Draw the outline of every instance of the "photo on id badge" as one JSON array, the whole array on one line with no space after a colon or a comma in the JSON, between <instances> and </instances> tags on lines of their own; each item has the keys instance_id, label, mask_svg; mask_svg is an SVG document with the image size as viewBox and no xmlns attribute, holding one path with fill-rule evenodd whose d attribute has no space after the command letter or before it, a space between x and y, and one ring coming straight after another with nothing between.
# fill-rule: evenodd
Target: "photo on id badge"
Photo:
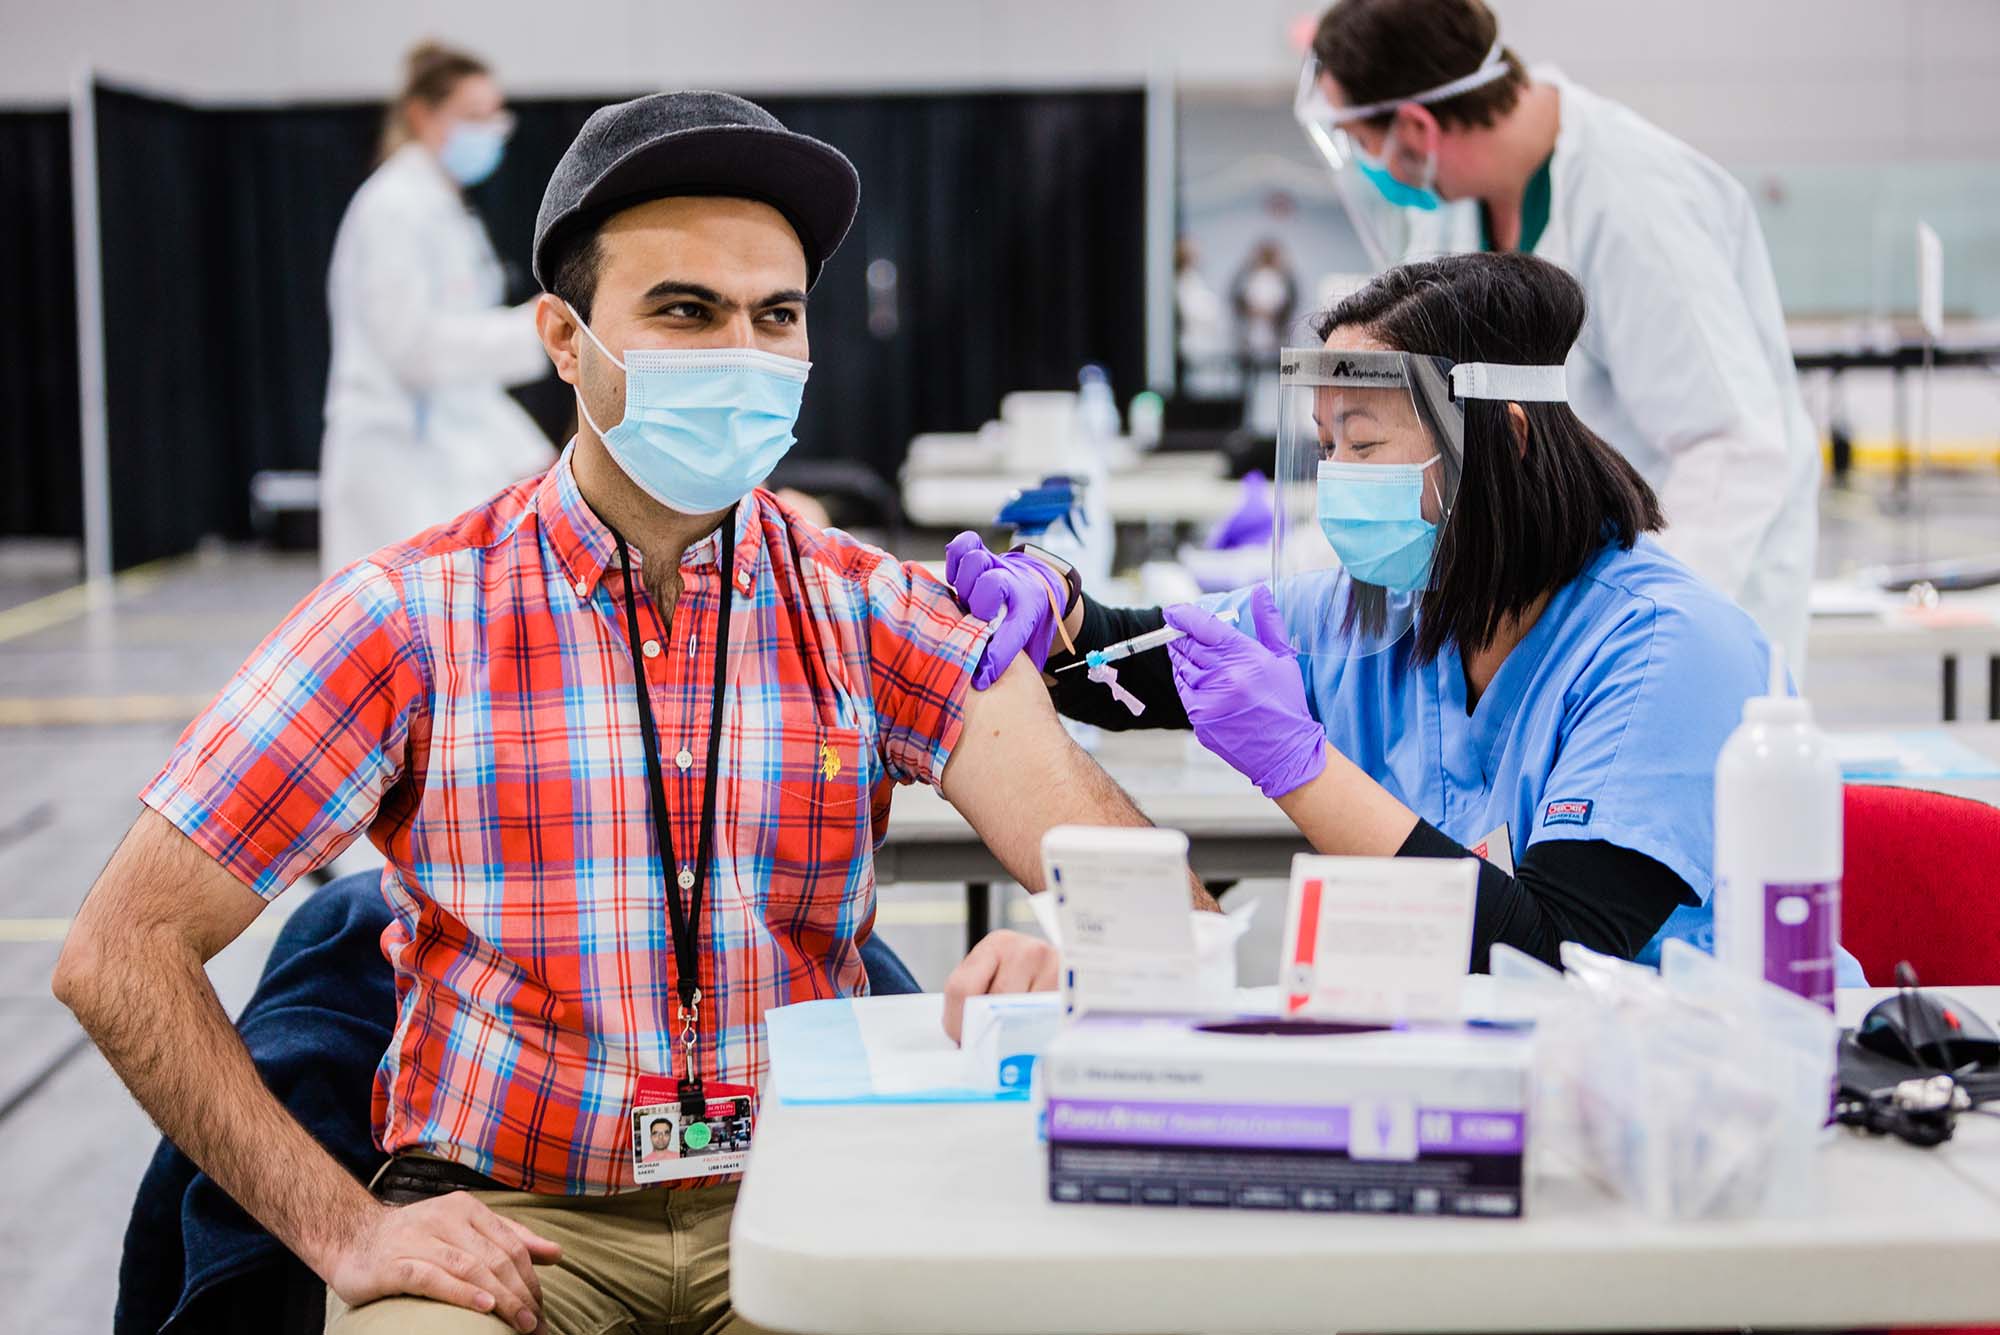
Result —
<instances>
[{"instance_id":1,"label":"photo on id badge","mask_svg":"<svg viewBox=\"0 0 2000 1335\"><path fill-rule=\"evenodd\" d=\"M657 1089L643 1089L631 1115L634 1181L646 1183L737 1173L745 1167L752 1141L755 1091L748 1086L710 1085L706 1091L704 1117L686 1119L676 1094Z\"/></svg>"}]
</instances>

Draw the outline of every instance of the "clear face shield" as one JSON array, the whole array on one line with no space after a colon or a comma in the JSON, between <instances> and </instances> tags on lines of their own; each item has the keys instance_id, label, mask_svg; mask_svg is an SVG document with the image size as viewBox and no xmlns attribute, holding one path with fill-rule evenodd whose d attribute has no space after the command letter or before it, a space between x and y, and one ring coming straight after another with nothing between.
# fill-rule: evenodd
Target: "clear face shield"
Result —
<instances>
[{"instance_id":1,"label":"clear face shield","mask_svg":"<svg viewBox=\"0 0 2000 1335\"><path fill-rule=\"evenodd\" d=\"M1391 648L1409 634L1431 577L1438 540L1453 511L1464 467L1464 403L1469 400L1563 401L1563 367L1462 363L1420 354L1311 348L1282 351L1275 469L1272 590L1296 652L1306 656L1365 657Z\"/></svg>"},{"instance_id":2,"label":"clear face shield","mask_svg":"<svg viewBox=\"0 0 2000 1335\"><path fill-rule=\"evenodd\" d=\"M1316 56L1309 53L1302 64L1294 99L1294 117L1331 170L1336 192L1358 236L1379 271L1401 261L1408 249L1410 210L1435 210L1441 202L1435 190L1435 157L1416 167L1390 163L1390 134L1363 124L1408 104L1433 104L1503 79L1511 70L1498 39L1478 68L1463 77L1406 96L1353 107L1336 107L1329 94L1330 82Z\"/></svg>"}]
</instances>

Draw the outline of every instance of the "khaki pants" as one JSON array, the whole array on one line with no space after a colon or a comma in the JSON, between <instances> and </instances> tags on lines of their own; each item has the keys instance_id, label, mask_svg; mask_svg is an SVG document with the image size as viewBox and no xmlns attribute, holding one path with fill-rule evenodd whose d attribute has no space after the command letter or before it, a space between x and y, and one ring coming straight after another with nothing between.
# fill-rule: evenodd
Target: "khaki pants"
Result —
<instances>
[{"instance_id":1,"label":"khaki pants","mask_svg":"<svg viewBox=\"0 0 2000 1335\"><path fill-rule=\"evenodd\" d=\"M543 1294L543 1329L552 1335L756 1335L757 1328L732 1316L728 1288L728 1233L738 1187L733 1184L699 1189L651 1189L603 1197L561 1197L519 1192L472 1193L498 1213L561 1245L564 1255L555 1265L536 1267ZM350 1310L328 1291L326 1335L500 1335L513 1329L496 1317L425 1299L389 1297Z\"/></svg>"}]
</instances>

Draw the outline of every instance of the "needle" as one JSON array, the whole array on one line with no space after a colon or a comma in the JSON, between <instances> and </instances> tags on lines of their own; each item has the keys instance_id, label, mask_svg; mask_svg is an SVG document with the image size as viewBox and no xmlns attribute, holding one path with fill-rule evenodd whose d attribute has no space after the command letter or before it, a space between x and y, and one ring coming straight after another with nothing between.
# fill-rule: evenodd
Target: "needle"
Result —
<instances>
[{"instance_id":1,"label":"needle","mask_svg":"<svg viewBox=\"0 0 2000 1335\"><path fill-rule=\"evenodd\" d=\"M1167 626L1088 652L1076 662L1057 669L1058 674L1077 668L1094 668L1163 646L1183 637L1186 632ZM1218 619L1234 624L1238 616L1235 609L1218 614Z\"/></svg>"}]
</instances>

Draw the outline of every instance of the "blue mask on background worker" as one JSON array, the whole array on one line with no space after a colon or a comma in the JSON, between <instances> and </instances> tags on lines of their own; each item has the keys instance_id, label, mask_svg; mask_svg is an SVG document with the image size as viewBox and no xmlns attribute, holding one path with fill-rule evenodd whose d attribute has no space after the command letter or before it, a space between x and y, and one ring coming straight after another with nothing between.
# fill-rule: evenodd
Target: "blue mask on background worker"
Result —
<instances>
[{"instance_id":1,"label":"blue mask on background worker","mask_svg":"<svg viewBox=\"0 0 2000 1335\"><path fill-rule=\"evenodd\" d=\"M1434 187L1437 168L1435 152L1426 155L1422 186L1412 186L1396 178L1389 170L1384 159L1370 155L1355 141L1352 145L1357 168L1390 205L1428 211L1438 210L1442 202Z\"/></svg>"},{"instance_id":2,"label":"blue mask on background worker","mask_svg":"<svg viewBox=\"0 0 2000 1335\"><path fill-rule=\"evenodd\" d=\"M1320 528L1352 578L1403 594L1417 591L1427 586L1439 527L1423 517L1422 502L1425 471L1439 461L1435 455L1424 464L1384 464L1320 462L1317 486L1317 508Z\"/></svg>"},{"instance_id":3,"label":"blue mask on background worker","mask_svg":"<svg viewBox=\"0 0 2000 1335\"><path fill-rule=\"evenodd\" d=\"M624 419L607 431L593 419L580 391L577 398L584 417L624 472L653 499L675 511L706 515L729 507L766 479L795 441L793 433L811 363L751 348L630 349L623 361L610 352L572 308L572 316L603 355L626 372Z\"/></svg>"},{"instance_id":4,"label":"blue mask on background worker","mask_svg":"<svg viewBox=\"0 0 2000 1335\"><path fill-rule=\"evenodd\" d=\"M508 135L508 126L496 123L466 121L452 125L439 152L439 161L446 173L461 187L476 186L491 176L501 162Z\"/></svg>"}]
</instances>

